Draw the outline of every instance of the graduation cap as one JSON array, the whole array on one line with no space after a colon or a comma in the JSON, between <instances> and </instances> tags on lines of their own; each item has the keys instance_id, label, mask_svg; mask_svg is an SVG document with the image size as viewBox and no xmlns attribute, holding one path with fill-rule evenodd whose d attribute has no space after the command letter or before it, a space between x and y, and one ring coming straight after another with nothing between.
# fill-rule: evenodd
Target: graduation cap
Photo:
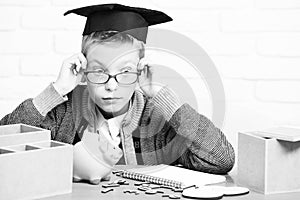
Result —
<instances>
[{"instance_id":1,"label":"graduation cap","mask_svg":"<svg viewBox=\"0 0 300 200\"><path fill-rule=\"evenodd\" d=\"M167 22L172 21L172 18L160 11L152 10L144 8L135 7L131 7L119 4L99 4L101 5L96 5L78 8L70 10L63 14L66 15L72 13L87 17L86 23L84 28L83 35L87 35L93 32L98 31L113 31L124 32L132 36L141 41L146 42L146 39L148 30L148 26L154 25Z\"/></svg>"}]
</instances>

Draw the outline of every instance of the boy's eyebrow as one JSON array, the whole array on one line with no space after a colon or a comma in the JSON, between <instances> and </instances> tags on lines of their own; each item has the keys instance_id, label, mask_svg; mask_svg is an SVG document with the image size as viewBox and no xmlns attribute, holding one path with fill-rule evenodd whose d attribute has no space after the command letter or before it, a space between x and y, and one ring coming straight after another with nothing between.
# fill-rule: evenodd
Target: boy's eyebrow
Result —
<instances>
[{"instance_id":1,"label":"boy's eyebrow","mask_svg":"<svg viewBox=\"0 0 300 200\"><path fill-rule=\"evenodd\" d=\"M93 70L96 70L100 69L105 71L106 69L106 68L103 63L100 63L102 62L95 60L91 60L93 61L88 62L87 67L88 67ZM95 65L92 63L97 63L97 65Z\"/></svg>"},{"instance_id":2,"label":"boy's eyebrow","mask_svg":"<svg viewBox=\"0 0 300 200\"><path fill-rule=\"evenodd\" d=\"M93 60L87 63L90 64L94 62L95 62L100 65L104 67L105 65L99 61L97 60Z\"/></svg>"},{"instance_id":3,"label":"boy's eyebrow","mask_svg":"<svg viewBox=\"0 0 300 200\"><path fill-rule=\"evenodd\" d=\"M125 67L131 66L129 67L131 67L135 65L135 63L131 60L126 60L120 63L126 66Z\"/></svg>"},{"instance_id":4,"label":"boy's eyebrow","mask_svg":"<svg viewBox=\"0 0 300 200\"><path fill-rule=\"evenodd\" d=\"M92 63L95 62L99 64L99 65L106 66L104 64L97 60L92 60L88 63ZM133 64L131 62L133 61L130 60L125 60L120 63L122 64L126 64L124 63L129 64Z\"/></svg>"},{"instance_id":5,"label":"boy's eyebrow","mask_svg":"<svg viewBox=\"0 0 300 200\"><path fill-rule=\"evenodd\" d=\"M88 66L91 65L90 67L94 69L103 68L101 69L106 70L106 66L102 63L100 62L102 61L99 61L95 59L96 60L92 60L88 62ZM121 70L128 68L133 69L132 66L136 64L132 63L132 60L125 60L119 63L126 66L123 66L118 69ZM98 64L98 66L92 65L94 62Z\"/></svg>"},{"instance_id":6,"label":"boy's eyebrow","mask_svg":"<svg viewBox=\"0 0 300 200\"><path fill-rule=\"evenodd\" d=\"M135 65L136 67L136 65L130 61L121 62L124 64L124 65L118 69L121 70L127 69L132 70L136 68Z\"/></svg>"}]
</instances>

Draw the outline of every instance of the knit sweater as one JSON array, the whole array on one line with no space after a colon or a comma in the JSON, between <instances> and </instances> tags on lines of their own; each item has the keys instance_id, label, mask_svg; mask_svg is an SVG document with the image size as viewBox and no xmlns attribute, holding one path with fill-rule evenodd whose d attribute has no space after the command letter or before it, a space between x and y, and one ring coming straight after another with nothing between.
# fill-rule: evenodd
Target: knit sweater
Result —
<instances>
[{"instance_id":1,"label":"knit sweater","mask_svg":"<svg viewBox=\"0 0 300 200\"><path fill-rule=\"evenodd\" d=\"M195 111L192 107L187 104L180 104L175 95L167 87L163 87L154 98L148 98L141 92L137 90L133 94L131 107L124 119L120 131L121 141L125 163L130 165L139 164L149 165L162 164L180 164L187 168L205 172L220 174L224 174L231 170L234 164L235 158L233 147L227 140L225 136L209 119ZM43 92L33 99L28 99L23 102L11 113L7 115L0 121L0 125L23 123L47 129L51 131L51 139L59 141L74 144L77 132L83 117L90 123L88 108L88 94L86 86L78 86L65 97L61 97L51 83Z\"/></svg>"}]
</instances>

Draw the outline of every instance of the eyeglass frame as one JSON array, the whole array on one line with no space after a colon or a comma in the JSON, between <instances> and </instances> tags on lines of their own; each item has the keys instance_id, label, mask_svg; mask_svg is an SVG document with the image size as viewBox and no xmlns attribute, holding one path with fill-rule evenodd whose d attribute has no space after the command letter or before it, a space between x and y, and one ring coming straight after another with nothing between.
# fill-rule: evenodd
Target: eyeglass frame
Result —
<instances>
[{"instance_id":1,"label":"eyeglass frame","mask_svg":"<svg viewBox=\"0 0 300 200\"><path fill-rule=\"evenodd\" d=\"M86 76L90 73L100 72L100 71L102 70L86 71L83 72L89 82L93 84L102 84L100 85L108 83L111 78L114 78L117 83L121 85L131 85L135 83L138 79L138 77L142 74L140 73L144 70L143 69L141 70L137 70L137 72L121 72L114 75L109 74L104 72L101 72L102 73L108 75L108 77L107 81L106 81L102 83L97 83L90 81L88 77ZM137 74L137 76L136 80L132 83L128 84L120 83L116 78L118 75L123 74L125 73L136 74Z\"/></svg>"}]
</instances>

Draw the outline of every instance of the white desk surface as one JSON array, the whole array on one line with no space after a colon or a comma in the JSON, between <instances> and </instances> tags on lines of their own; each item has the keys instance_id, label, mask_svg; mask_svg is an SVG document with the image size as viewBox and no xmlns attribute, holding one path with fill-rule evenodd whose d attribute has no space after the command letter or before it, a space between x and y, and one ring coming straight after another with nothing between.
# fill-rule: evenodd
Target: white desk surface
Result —
<instances>
[{"instance_id":1,"label":"white desk surface","mask_svg":"<svg viewBox=\"0 0 300 200\"><path fill-rule=\"evenodd\" d=\"M124 200L128 199L132 200L136 199L137 200L155 200L159 199L168 200L168 197L161 197L162 194L148 195L141 191L139 195L124 193L123 194L123 190L128 189L136 189L136 186L132 185L137 181L126 179L130 184L121 186L113 189L114 191L107 193L101 193L102 188L103 189L102 185L108 182L102 182L98 185L91 185L87 183L73 183L72 193L55 196L44 198L41 200L100 200L98 199L105 200L120 200L120 199ZM293 200L300 199L300 193L288 193L280 194L264 195L250 190L250 193L245 195L235 196L225 196L221 199L228 200L238 199L245 200ZM227 182L221 185L234 185L234 181L235 177L234 176L226 175ZM182 193L178 193L172 191L168 189L162 189L165 193L170 194L176 194L180 195L181 199L188 199L181 196ZM110 181L121 178L112 174Z\"/></svg>"}]
</instances>

